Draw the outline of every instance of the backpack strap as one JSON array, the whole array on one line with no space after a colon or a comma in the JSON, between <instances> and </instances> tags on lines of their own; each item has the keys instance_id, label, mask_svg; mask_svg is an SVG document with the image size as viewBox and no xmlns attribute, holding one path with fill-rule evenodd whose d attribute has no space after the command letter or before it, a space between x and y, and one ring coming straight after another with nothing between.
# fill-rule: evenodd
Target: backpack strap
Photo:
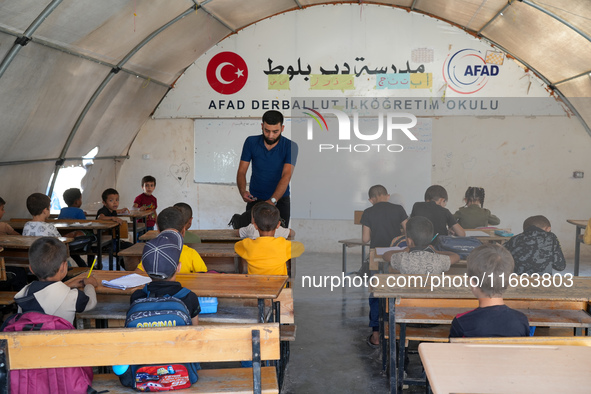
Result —
<instances>
[{"instance_id":1,"label":"backpack strap","mask_svg":"<svg viewBox=\"0 0 591 394\"><path fill-rule=\"evenodd\" d=\"M180 299L181 299L187 296L190 292L191 291L187 288L185 288L183 287L180 291L173 295L173 297Z\"/></svg>"},{"instance_id":2,"label":"backpack strap","mask_svg":"<svg viewBox=\"0 0 591 394\"><path fill-rule=\"evenodd\" d=\"M150 297L150 293L148 289L148 284L146 284L143 289L144 293L146 294L146 298L149 298Z\"/></svg>"},{"instance_id":3,"label":"backpack strap","mask_svg":"<svg viewBox=\"0 0 591 394\"><path fill-rule=\"evenodd\" d=\"M22 331L40 331L43 325L43 323L38 323L36 324L26 324L23 329Z\"/></svg>"}]
</instances>

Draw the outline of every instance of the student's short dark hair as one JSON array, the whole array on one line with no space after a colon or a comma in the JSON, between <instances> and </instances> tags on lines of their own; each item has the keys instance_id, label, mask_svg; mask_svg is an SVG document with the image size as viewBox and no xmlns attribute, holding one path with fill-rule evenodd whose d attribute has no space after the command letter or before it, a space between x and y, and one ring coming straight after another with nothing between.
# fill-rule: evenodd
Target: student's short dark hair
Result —
<instances>
[{"instance_id":1,"label":"student's short dark hair","mask_svg":"<svg viewBox=\"0 0 591 394\"><path fill-rule=\"evenodd\" d=\"M104 190L101 196L103 202L107 202L106 201L110 195L119 195L118 191L116 189L112 188L106 188L108 189Z\"/></svg>"},{"instance_id":2,"label":"student's short dark hair","mask_svg":"<svg viewBox=\"0 0 591 394\"><path fill-rule=\"evenodd\" d=\"M469 277L477 277L481 291L488 297L500 297L507 287L509 275L513 273L514 269L514 260L510 252L502 246L498 244L485 244L478 247L471 252L467 259L467 272ZM476 280L473 280L472 285L476 285Z\"/></svg>"},{"instance_id":3,"label":"student's short dark hair","mask_svg":"<svg viewBox=\"0 0 591 394\"><path fill-rule=\"evenodd\" d=\"M409 219L406 225L406 233L408 238L412 239L416 247L420 248L424 248L428 246L431 242L433 238L434 228L432 222L428 219L424 217L420 216L416 216Z\"/></svg>"},{"instance_id":4,"label":"student's short dark hair","mask_svg":"<svg viewBox=\"0 0 591 394\"><path fill-rule=\"evenodd\" d=\"M154 186L156 186L156 181L155 177L151 176L152 175L147 175L142 178L141 184L142 188L145 184L146 183L150 182L154 183Z\"/></svg>"},{"instance_id":5,"label":"student's short dark hair","mask_svg":"<svg viewBox=\"0 0 591 394\"><path fill-rule=\"evenodd\" d=\"M82 198L82 194L79 188L71 188L66 190L63 194L63 198L65 202L69 207L73 205L77 200Z\"/></svg>"},{"instance_id":6,"label":"student's short dark hair","mask_svg":"<svg viewBox=\"0 0 591 394\"><path fill-rule=\"evenodd\" d=\"M541 215L535 215L537 216L532 216L526 219L523 224L523 228L524 232L528 227L535 226L541 229L545 228L546 227L551 227L551 223L550 222L545 216Z\"/></svg>"},{"instance_id":7,"label":"student's short dark hair","mask_svg":"<svg viewBox=\"0 0 591 394\"><path fill-rule=\"evenodd\" d=\"M283 125L284 118L281 112L274 110L270 110L266 112L265 112L262 118L262 122L270 125L274 125L278 124Z\"/></svg>"},{"instance_id":8,"label":"student's short dark hair","mask_svg":"<svg viewBox=\"0 0 591 394\"><path fill-rule=\"evenodd\" d=\"M377 185L371 186L368 192L369 198L375 198L383 195L387 195L388 193L386 188L382 185Z\"/></svg>"},{"instance_id":9,"label":"student's short dark hair","mask_svg":"<svg viewBox=\"0 0 591 394\"><path fill-rule=\"evenodd\" d=\"M186 223L182 212L180 208L176 207L168 207L161 211L157 216L157 222L159 230L162 231L169 229L173 229L180 232L183 230Z\"/></svg>"},{"instance_id":10,"label":"student's short dark hair","mask_svg":"<svg viewBox=\"0 0 591 394\"><path fill-rule=\"evenodd\" d=\"M184 219L186 225L193 216L192 209L189 204L183 202L179 202L179 203L174 204L174 207L179 208L183 215L183 221Z\"/></svg>"},{"instance_id":11,"label":"student's short dark hair","mask_svg":"<svg viewBox=\"0 0 591 394\"><path fill-rule=\"evenodd\" d=\"M256 205L255 209L253 209L253 217L256 224L259 230L264 231L271 231L277 228L280 218L279 211L275 205L264 202Z\"/></svg>"},{"instance_id":12,"label":"student's short dark hair","mask_svg":"<svg viewBox=\"0 0 591 394\"><path fill-rule=\"evenodd\" d=\"M27 198L26 203L27 208L29 212L32 216L36 216L41 214L44 209L49 209L51 204L51 199L47 195L40 193L33 193Z\"/></svg>"},{"instance_id":13,"label":"student's short dark hair","mask_svg":"<svg viewBox=\"0 0 591 394\"><path fill-rule=\"evenodd\" d=\"M34 274L40 279L45 279L54 275L57 273L62 263L67 260L67 249L63 242L54 237L42 237L34 242L29 249L28 255L29 257L29 263Z\"/></svg>"},{"instance_id":14,"label":"student's short dark hair","mask_svg":"<svg viewBox=\"0 0 591 394\"><path fill-rule=\"evenodd\" d=\"M4 199L0 197L0 206L5 205L6 203Z\"/></svg>"},{"instance_id":15,"label":"student's short dark hair","mask_svg":"<svg viewBox=\"0 0 591 394\"><path fill-rule=\"evenodd\" d=\"M448 200L448 196L447 192L445 188L439 185L432 185L426 190L424 198L426 202L431 201L436 201L442 198L446 201Z\"/></svg>"}]
</instances>

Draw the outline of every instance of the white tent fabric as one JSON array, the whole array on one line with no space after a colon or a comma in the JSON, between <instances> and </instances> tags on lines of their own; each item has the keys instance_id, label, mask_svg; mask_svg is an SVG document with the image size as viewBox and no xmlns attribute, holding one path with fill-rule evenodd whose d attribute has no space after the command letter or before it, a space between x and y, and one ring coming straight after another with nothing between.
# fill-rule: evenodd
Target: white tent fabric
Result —
<instances>
[{"instance_id":1,"label":"white tent fabric","mask_svg":"<svg viewBox=\"0 0 591 394\"><path fill-rule=\"evenodd\" d=\"M53 173L64 165L71 165L95 146L100 148L98 159L106 159L93 171L111 171L115 175L119 159L126 156L138 131L181 74L207 50L227 36L255 22L283 12L296 12L300 9L334 2L311 0L209 0L201 1L175 0L52 0L0 0L0 117L1 137L0 148L0 176L3 180L2 194L6 198L38 190L25 190L13 175L26 176L31 185L46 184ZM583 0L382 0L377 3L406 9L410 12L423 13L462 27L467 32L486 40L507 53L547 82L553 94L565 101L591 134L591 107L579 98L591 98L591 2ZM367 4L371 1L343 2ZM100 185L93 185L93 189L100 190Z\"/></svg>"}]
</instances>

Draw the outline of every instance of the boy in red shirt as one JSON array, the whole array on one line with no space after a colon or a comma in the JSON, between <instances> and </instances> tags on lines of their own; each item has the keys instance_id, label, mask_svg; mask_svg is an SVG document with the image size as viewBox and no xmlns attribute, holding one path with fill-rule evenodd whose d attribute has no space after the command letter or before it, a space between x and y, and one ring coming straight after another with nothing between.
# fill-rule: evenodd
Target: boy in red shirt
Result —
<instances>
[{"instance_id":1,"label":"boy in red shirt","mask_svg":"<svg viewBox=\"0 0 591 394\"><path fill-rule=\"evenodd\" d=\"M152 176L149 175L142 178L142 185L143 193L139 195L135 198L133 208L139 208L142 210L154 210L154 212L146 218L146 226L148 231L153 230L156 223L157 213L156 214L157 204L157 199L153 194L156 184L156 179Z\"/></svg>"}]
</instances>

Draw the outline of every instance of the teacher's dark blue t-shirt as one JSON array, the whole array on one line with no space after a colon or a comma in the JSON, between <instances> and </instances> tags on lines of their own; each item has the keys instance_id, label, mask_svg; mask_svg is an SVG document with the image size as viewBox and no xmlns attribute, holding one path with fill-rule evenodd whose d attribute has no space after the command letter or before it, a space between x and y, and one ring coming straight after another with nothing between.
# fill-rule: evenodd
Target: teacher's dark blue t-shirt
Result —
<instances>
[{"instance_id":1,"label":"teacher's dark blue t-shirt","mask_svg":"<svg viewBox=\"0 0 591 394\"><path fill-rule=\"evenodd\" d=\"M277 186L282 174L284 164L291 164L295 166L297 158L298 150L297 144L282 135L279 140L276 146L269 150L265 147L263 134L256 136L251 136L246 139L244 143L240 161L252 162L252 169L249 190L253 196L260 200L266 200L270 199ZM290 195L289 184L282 198Z\"/></svg>"}]
</instances>

